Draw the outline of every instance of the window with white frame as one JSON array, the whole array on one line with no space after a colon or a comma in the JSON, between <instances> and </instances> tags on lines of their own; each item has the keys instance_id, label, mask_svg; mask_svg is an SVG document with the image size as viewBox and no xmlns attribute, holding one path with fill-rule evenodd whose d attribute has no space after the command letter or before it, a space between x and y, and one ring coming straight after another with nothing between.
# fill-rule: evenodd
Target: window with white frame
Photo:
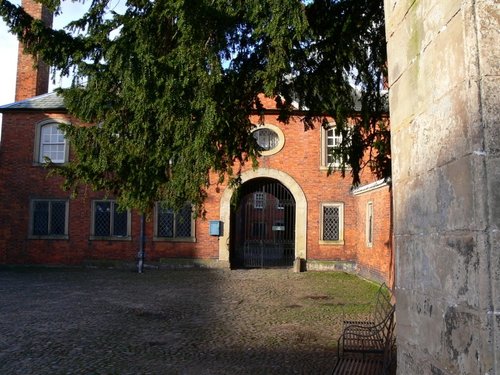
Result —
<instances>
[{"instance_id":1,"label":"window with white frame","mask_svg":"<svg viewBox=\"0 0 500 375\"><path fill-rule=\"evenodd\" d=\"M31 201L30 237L53 237L66 238L68 234L68 200L52 199L35 199Z\"/></svg>"},{"instance_id":2,"label":"window with white frame","mask_svg":"<svg viewBox=\"0 0 500 375\"><path fill-rule=\"evenodd\" d=\"M172 209L164 207L161 203L157 203L155 213L155 237L161 239L171 240L194 241L195 237L195 221L193 216L193 212L191 204L186 204L177 212Z\"/></svg>"},{"instance_id":3,"label":"window with white frame","mask_svg":"<svg viewBox=\"0 0 500 375\"><path fill-rule=\"evenodd\" d=\"M366 243L367 247L372 247L373 245L373 224L374 226L373 219L373 202L369 201L366 206L366 227L365 231Z\"/></svg>"},{"instance_id":4,"label":"window with white frame","mask_svg":"<svg viewBox=\"0 0 500 375\"><path fill-rule=\"evenodd\" d=\"M334 158L336 157L333 154L334 149L340 145L342 141L342 136L336 129L335 124L332 124L327 127L322 128L321 162L321 166L324 167L334 166L339 164L339 160Z\"/></svg>"},{"instance_id":5,"label":"window with white frame","mask_svg":"<svg viewBox=\"0 0 500 375\"><path fill-rule=\"evenodd\" d=\"M59 128L59 124L52 121L44 122L37 125L35 152L35 162L40 163L45 163L47 158L54 163L60 164L68 161L68 151L67 142L63 131Z\"/></svg>"},{"instance_id":6,"label":"window with white frame","mask_svg":"<svg viewBox=\"0 0 500 375\"><path fill-rule=\"evenodd\" d=\"M322 203L321 206L320 216L321 215L320 221L321 225L320 236L320 242L322 243L343 244L344 237L343 232L344 227L343 223L344 219L344 207L343 203Z\"/></svg>"},{"instance_id":7,"label":"window with white frame","mask_svg":"<svg viewBox=\"0 0 500 375\"><path fill-rule=\"evenodd\" d=\"M109 238L122 239L130 237L130 211L125 210L121 210L116 202L111 200L98 200L93 202L92 207L93 211L92 222L92 236L96 238Z\"/></svg>"}]
</instances>

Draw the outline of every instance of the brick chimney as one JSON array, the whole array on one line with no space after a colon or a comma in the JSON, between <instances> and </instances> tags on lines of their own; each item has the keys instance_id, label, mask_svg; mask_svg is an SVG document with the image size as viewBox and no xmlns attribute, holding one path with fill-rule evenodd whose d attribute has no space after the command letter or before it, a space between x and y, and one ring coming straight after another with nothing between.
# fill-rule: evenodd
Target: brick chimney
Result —
<instances>
[{"instance_id":1,"label":"brick chimney","mask_svg":"<svg viewBox=\"0 0 500 375\"><path fill-rule=\"evenodd\" d=\"M48 92L49 78L49 66L41 61L36 62L30 54L24 53L23 43L19 43L17 69L16 86L15 101L19 101L39 95L43 94ZM48 27L52 27L53 15L46 7L32 0L22 0L22 5L26 12L34 18L41 19Z\"/></svg>"}]
</instances>

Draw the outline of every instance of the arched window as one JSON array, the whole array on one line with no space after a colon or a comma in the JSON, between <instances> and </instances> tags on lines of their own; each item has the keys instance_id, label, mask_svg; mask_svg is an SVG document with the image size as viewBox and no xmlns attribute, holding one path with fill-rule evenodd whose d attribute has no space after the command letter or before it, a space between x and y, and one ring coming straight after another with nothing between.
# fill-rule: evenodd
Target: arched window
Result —
<instances>
[{"instance_id":1,"label":"arched window","mask_svg":"<svg viewBox=\"0 0 500 375\"><path fill-rule=\"evenodd\" d=\"M62 164L68 161L68 151L67 142L65 138L64 133L59 127L59 124L52 121L48 122L44 122L37 125L37 133L35 149L35 163L45 163L47 158L51 160L54 163Z\"/></svg>"}]
</instances>

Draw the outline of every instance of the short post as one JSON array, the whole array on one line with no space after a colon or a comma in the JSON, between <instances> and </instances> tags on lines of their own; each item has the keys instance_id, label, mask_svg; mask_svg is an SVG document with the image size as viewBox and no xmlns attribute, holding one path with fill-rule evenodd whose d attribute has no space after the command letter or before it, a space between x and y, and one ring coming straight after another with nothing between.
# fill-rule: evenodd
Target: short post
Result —
<instances>
[{"instance_id":1,"label":"short post","mask_svg":"<svg viewBox=\"0 0 500 375\"><path fill-rule=\"evenodd\" d=\"M300 257L296 257L293 264L293 269L295 273L300 273L301 271L301 261Z\"/></svg>"},{"instance_id":2,"label":"short post","mask_svg":"<svg viewBox=\"0 0 500 375\"><path fill-rule=\"evenodd\" d=\"M143 212L140 217L140 239L138 256L137 269L138 273L143 273L144 269L145 249L145 220Z\"/></svg>"}]
</instances>

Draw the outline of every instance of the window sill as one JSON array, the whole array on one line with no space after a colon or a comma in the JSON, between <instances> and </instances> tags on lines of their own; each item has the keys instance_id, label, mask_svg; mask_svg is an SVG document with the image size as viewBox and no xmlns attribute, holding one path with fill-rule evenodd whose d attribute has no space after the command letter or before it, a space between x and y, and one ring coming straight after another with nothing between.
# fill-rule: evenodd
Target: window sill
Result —
<instances>
[{"instance_id":1,"label":"window sill","mask_svg":"<svg viewBox=\"0 0 500 375\"><path fill-rule=\"evenodd\" d=\"M30 235L29 234L28 239L33 240L69 240L69 236L67 235Z\"/></svg>"},{"instance_id":2,"label":"window sill","mask_svg":"<svg viewBox=\"0 0 500 375\"><path fill-rule=\"evenodd\" d=\"M158 242L179 242L194 243L196 242L196 238L194 237L184 237L180 238L162 237L153 237L153 241Z\"/></svg>"},{"instance_id":3,"label":"window sill","mask_svg":"<svg viewBox=\"0 0 500 375\"><path fill-rule=\"evenodd\" d=\"M121 236L123 237L117 236L91 236L90 235L89 240L96 241L131 241L131 236Z\"/></svg>"},{"instance_id":4,"label":"window sill","mask_svg":"<svg viewBox=\"0 0 500 375\"><path fill-rule=\"evenodd\" d=\"M328 166L320 165L319 170L322 171L329 171L330 169L330 167ZM331 166L332 173L334 171L340 170L337 168L340 168L340 164L335 164ZM345 169L346 171L350 171L352 169L350 166L346 166Z\"/></svg>"},{"instance_id":5,"label":"window sill","mask_svg":"<svg viewBox=\"0 0 500 375\"><path fill-rule=\"evenodd\" d=\"M344 245L344 241L342 240L334 241L330 241L320 240L319 243L321 245Z\"/></svg>"},{"instance_id":6,"label":"window sill","mask_svg":"<svg viewBox=\"0 0 500 375\"><path fill-rule=\"evenodd\" d=\"M42 162L38 162L34 161L32 164L33 167L45 167L49 164L48 163ZM66 162L52 162L53 165L62 166L68 164L68 161L64 161Z\"/></svg>"}]
</instances>

